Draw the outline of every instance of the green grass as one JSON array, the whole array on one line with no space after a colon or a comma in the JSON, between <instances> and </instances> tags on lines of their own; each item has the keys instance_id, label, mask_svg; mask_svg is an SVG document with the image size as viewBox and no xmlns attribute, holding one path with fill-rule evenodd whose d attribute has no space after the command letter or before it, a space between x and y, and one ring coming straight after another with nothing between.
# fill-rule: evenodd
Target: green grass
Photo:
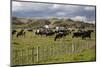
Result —
<instances>
[{"instance_id":1,"label":"green grass","mask_svg":"<svg viewBox=\"0 0 100 67\"><path fill-rule=\"evenodd\" d=\"M24 50L24 54L25 52L23 59L25 59L24 62L25 63L21 63L21 61L19 63L15 63L12 65L21 64L39 64L52 63L68 62L72 62L87 61L92 61L96 60L95 51L95 33L92 34L92 38L90 39L86 38L88 39L83 40L80 38L72 38L72 34L69 35L64 38L59 39L61 40L54 41L54 36L48 36L50 37L43 36L33 35L35 34L31 32L27 32L26 30L26 36L24 37L20 37L18 38L14 35L12 38L12 57L15 57L13 60L13 62L16 58L15 55L14 50L20 49L18 50ZM38 63L35 60L36 60L36 56L35 55L34 63L33 63L31 59L32 55L32 54L31 50L28 51L30 52L26 51L28 50L26 49L32 49L34 47L38 47L40 48L39 53L39 59ZM19 51L18 58L17 60L21 60L20 55L22 54ZM73 53L71 49L72 47L73 44L75 48L74 47L74 51ZM28 59L30 59L29 62L26 58L28 58L27 54L28 55L29 54L30 58ZM45 53L44 57L43 54L43 53ZM37 52L35 51L34 51L35 53ZM64 52L65 51L67 52Z\"/></svg>"}]
</instances>

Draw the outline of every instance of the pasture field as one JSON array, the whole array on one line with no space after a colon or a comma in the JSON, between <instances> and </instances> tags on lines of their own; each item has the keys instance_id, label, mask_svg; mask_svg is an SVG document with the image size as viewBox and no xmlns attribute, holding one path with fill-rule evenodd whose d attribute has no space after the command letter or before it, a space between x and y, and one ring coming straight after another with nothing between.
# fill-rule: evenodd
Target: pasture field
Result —
<instances>
[{"instance_id":1,"label":"pasture field","mask_svg":"<svg viewBox=\"0 0 100 67\"><path fill-rule=\"evenodd\" d=\"M72 62L89 61L95 61L96 59L96 45L95 36L95 32L92 33L91 39L87 38L83 40L79 37L80 38L72 38L72 33L63 38L59 39L56 41L54 41L54 39L55 35L51 36L43 36L35 35L34 32L30 32L26 31L26 36L24 37L18 37L17 39L16 34L13 36L12 37L11 48L12 48L11 52L12 50L12 65L18 65L35 64L40 64L59 63ZM20 29L16 30L19 31L19 30Z\"/></svg>"}]
</instances>

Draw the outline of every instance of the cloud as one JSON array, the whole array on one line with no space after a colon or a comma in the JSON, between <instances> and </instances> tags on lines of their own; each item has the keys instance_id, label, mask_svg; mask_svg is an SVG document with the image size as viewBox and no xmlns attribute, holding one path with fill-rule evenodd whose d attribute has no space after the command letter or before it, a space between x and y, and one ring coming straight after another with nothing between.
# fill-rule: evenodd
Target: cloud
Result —
<instances>
[{"instance_id":1,"label":"cloud","mask_svg":"<svg viewBox=\"0 0 100 67\"><path fill-rule=\"evenodd\" d=\"M66 16L66 12L57 12L56 15L59 16Z\"/></svg>"},{"instance_id":2,"label":"cloud","mask_svg":"<svg viewBox=\"0 0 100 67\"><path fill-rule=\"evenodd\" d=\"M55 10L66 11L71 11L71 13L74 9L74 12L78 10L80 7L81 6L68 5L66 7L66 5L52 4L48 4L44 3L46 4L42 3L37 3L29 2L31 3L27 2L14 2L13 0L12 5L13 10L11 11L16 11L23 10L23 11L32 10L36 11L43 10L48 10L49 9L55 11Z\"/></svg>"},{"instance_id":3,"label":"cloud","mask_svg":"<svg viewBox=\"0 0 100 67\"><path fill-rule=\"evenodd\" d=\"M21 3L19 2L12 2L12 11L15 11L20 10Z\"/></svg>"},{"instance_id":4,"label":"cloud","mask_svg":"<svg viewBox=\"0 0 100 67\"><path fill-rule=\"evenodd\" d=\"M78 21L86 21L87 20L85 16L76 16L72 18L73 20Z\"/></svg>"},{"instance_id":5,"label":"cloud","mask_svg":"<svg viewBox=\"0 0 100 67\"><path fill-rule=\"evenodd\" d=\"M95 20L87 20L89 19L84 16L76 16L70 19L73 19L75 21L84 21L88 23L92 23L95 24Z\"/></svg>"},{"instance_id":6,"label":"cloud","mask_svg":"<svg viewBox=\"0 0 100 67\"><path fill-rule=\"evenodd\" d=\"M47 8L51 6L48 4L35 3L29 2L31 3L25 2L12 2L12 11L28 11L32 10L37 11L42 11L47 9L49 9Z\"/></svg>"},{"instance_id":7,"label":"cloud","mask_svg":"<svg viewBox=\"0 0 100 67\"><path fill-rule=\"evenodd\" d=\"M88 7L90 6L83 8L88 11L96 10L95 9L95 7Z\"/></svg>"},{"instance_id":8,"label":"cloud","mask_svg":"<svg viewBox=\"0 0 100 67\"><path fill-rule=\"evenodd\" d=\"M27 2L17 2L13 1L12 4L12 14L13 16L22 17L39 18L37 17L41 18L56 17L61 18L65 17L69 18L73 18L75 20L91 21L93 21L95 20L95 7L91 6L87 6L73 5L68 5L54 4L41 3Z\"/></svg>"},{"instance_id":9,"label":"cloud","mask_svg":"<svg viewBox=\"0 0 100 67\"><path fill-rule=\"evenodd\" d=\"M61 6L62 5L55 4L51 6L53 7L51 8L55 9L59 9Z\"/></svg>"},{"instance_id":10,"label":"cloud","mask_svg":"<svg viewBox=\"0 0 100 67\"><path fill-rule=\"evenodd\" d=\"M97 22L95 21L88 21L86 22L95 24Z\"/></svg>"}]
</instances>

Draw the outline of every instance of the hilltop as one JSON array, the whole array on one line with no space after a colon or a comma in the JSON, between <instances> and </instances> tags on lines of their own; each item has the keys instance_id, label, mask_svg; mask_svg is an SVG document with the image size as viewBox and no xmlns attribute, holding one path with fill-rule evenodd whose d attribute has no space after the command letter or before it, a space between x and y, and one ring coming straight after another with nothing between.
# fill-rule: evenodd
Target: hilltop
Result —
<instances>
[{"instance_id":1,"label":"hilltop","mask_svg":"<svg viewBox=\"0 0 100 67\"><path fill-rule=\"evenodd\" d=\"M22 18L12 17L12 27L15 28L34 28L41 27L45 25L51 25L52 27L61 26L69 28L69 27L72 28L80 28L78 27L85 28L94 28L95 26L95 24L91 23L87 23L83 21L75 21L69 18L65 19L66 18L62 19L55 18L45 19L41 19L27 18Z\"/></svg>"}]
</instances>

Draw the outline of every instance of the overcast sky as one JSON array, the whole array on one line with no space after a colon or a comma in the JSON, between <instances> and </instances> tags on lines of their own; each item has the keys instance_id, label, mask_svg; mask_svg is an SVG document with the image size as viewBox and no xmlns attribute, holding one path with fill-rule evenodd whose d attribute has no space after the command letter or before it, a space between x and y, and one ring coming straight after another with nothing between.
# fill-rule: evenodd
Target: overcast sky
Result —
<instances>
[{"instance_id":1,"label":"overcast sky","mask_svg":"<svg viewBox=\"0 0 100 67\"><path fill-rule=\"evenodd\" d=\"M91 23L95 23L95 7L93 6L87 6L73 5L68 5L56 4L52 4L40 3L26 2L12 2L12 16L20 17L33 18L48 18L52 17L65 18L70 18L74 20L87 21Z\"/></svg>"}]
</instances>

